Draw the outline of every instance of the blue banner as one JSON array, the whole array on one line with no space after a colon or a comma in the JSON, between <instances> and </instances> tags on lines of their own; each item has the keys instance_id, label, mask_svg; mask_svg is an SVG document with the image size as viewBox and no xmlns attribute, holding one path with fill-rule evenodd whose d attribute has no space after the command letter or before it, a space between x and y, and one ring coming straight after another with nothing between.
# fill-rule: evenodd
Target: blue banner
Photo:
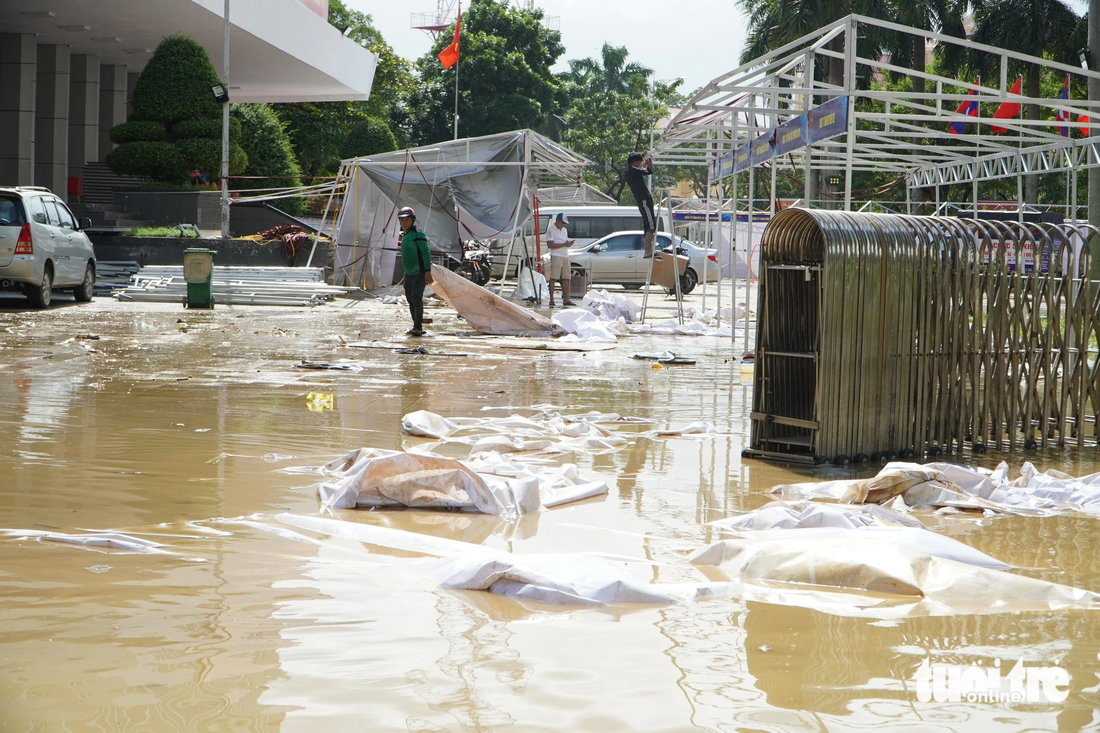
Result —
<instances>
[{"instance_id":1,"label":"blue banner","mask_svg":"<svg viewBox=\"0 0 1100 733\"><path fill-rule=\"evenodd\" d=\"M808 137L808 144L817 143L837 136L847 132L847 124L848 96L840 96L827 102L809 112Z\"/></svg>"},{"instance_id":2,"label":"blue banner","mask_svg":"<svg viewBox=\"0 0 1100 733\"><path fill-rule=\"evenodd\" d=\"M755 139L751 144L751 150L749 158L749 164L754 167L770 160L774 157L774 147L775 131L771 130Z\"/></svg>"},{"instance_id":3,"label":"blue banner","mask_svg":"<svg viewBox=\"0 0 1100 733\"><path fill-rule=\"evenodd\" d=\"M775 129L775 155L780 156L785 155L806 146L807 142L807 118L804 114L787 121Z\"/></svg>"},{"instance_id":4,"label":"blue banner","mask_svg":"<svg viewBox=\"0 0 1100 733\"><path fill-rule=\"evenodd\" d=\"M750 144L746 143L736 149L735 153L734 168L734 172L740 172L746 170L750 167Z\"/></svg>"}]
</instances>

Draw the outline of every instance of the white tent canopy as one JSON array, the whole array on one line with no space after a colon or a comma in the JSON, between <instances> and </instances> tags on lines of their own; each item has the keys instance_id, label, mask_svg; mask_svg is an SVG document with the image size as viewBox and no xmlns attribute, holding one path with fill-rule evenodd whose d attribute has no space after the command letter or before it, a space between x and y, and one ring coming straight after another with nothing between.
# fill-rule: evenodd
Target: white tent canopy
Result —
<instances>
[{"instance_id":1,"label":"white tent canopy","mask_svg":"<svg viewBox=\"0 0 1100 733\"><path fill-rule=\"evenodd\" d=\"M412 149L343 161L340 178L347 183L337 227L336 281L369 289L389 285L394 268L399 230L396 210L409 205L416 211L418 226L426 233L433 249L461 257L461 241L472 239L500 239L512 237L531 214L531 192L545 185L578 185L581 170L587 161L532 130L520 130L481 137L461 139Z\"/></svg>"}]
</instances>

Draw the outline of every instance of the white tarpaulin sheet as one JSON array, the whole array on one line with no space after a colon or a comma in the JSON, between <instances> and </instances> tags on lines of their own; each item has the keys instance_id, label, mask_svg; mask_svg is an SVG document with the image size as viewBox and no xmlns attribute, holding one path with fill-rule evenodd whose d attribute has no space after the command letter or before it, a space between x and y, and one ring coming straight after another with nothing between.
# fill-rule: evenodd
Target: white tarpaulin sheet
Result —
<instances>
[{"instance_id":1,"label":"white tarpaulin sheet","mask_svg":"<svg viewBox=\"0 0 1100 733\"><path fill-rule=\"evenodd\" d=\"M901 530L888 529L879 531L844 531L840 537L825 536L821 530L784 530L738 539L720 541L694 553L689 559L695 564L715 567L731 580L775 581L836 588L851 591L922 597L945 602L980 602L995 607L1013 602L1064 605L1100 605L1100 596L1090 592L918 551L878 535Z\"/></svg>"},{"instance_id":2,"label":"white tarpaulin sheet","mask_svg":"<svg viewBox=\"0 0 1100 733\"><path fill-rule=\"evenodd\" d=\"M334 479L319 486L318 492L324 508L348 508L401 507L471 511L506 517L517 517L527 513L607 493L608 487L603 481L583 481L572 463L556 468L536 469L504 460L498 457L468 462L432 455L359 449L322 467L321 472Z\"/></svg>"},{"instance_id":3,"label":"white tarpaulin sheet","mask_svg":"<svg viewBox=\"0 0 1100 733\"><path fill-rule=\"evenodd\" d=\"M875 618L896 618L925 615L949 615L960 612L983 613L1095 604L1096 594L959 563L937 567L939 573L961 566L966 573L987 573L986 580L997 580L998 586L972 590L980 595L950 603L912 596L878 597L849 592L847 585L829 589L820 585L768 585L737 580L670 583L646 582L652 575L652 562L641 558L623 558L587 553L516 554L474 544L369 524L281 513L275 518L282 524L315 533L354 539L367 544L404 552L435 556L439 560L401 559L411 570L428 577L444 588L483 591L524 601L570 606L596 606L638 603L662 604L685 603L719 597L807 608L836 615ZM696 554L721 566L725 554L720 542ZM975 577L971 575L959 580L956 590ZM782 547L782 540L768 541L764 544Z\"/></svg>"},{"instance_id":4,"label":"white tarpaulin sheet","mask_svg":"<svg viewBox=\"0 0 1100 733\"><path fill-rule=\"evenodd\" d=\"M431 288L442 297L472 326L481 333L500 335L547 335L555 330L553 323L545 317L498 296L459 275L440 267L433 269L434 282Z\"/></svg>"},{"instance_id":5,"label":"white tarpaulin sheet","mask_svg":"<svg viewBox=\"0 0 1100 733\"><path fill-rule=\"evenodd\" d=\"M888 464L872 479L801 483L774 487L771 492L782 497L826 498L846 503L883 503L899 496L907 506L957 509L967 511L1029 515L1044 515L1062 512L1079 512L1100 515L1100 473L1076 478L1054 470L1039 474L1030 462L1024 464L1019 477L1011 482L1008 477L1008 466L1003 462L992 472L944 463L915 464L898 462Z\"/></svg>"}]
</instances>

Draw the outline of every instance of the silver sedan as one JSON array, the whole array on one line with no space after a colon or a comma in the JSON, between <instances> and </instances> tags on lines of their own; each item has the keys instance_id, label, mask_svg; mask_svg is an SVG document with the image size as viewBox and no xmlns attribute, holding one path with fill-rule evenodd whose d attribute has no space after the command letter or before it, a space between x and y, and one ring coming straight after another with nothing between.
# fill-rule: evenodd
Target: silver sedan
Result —
<instances>
[{"instance_id":1,"label":"silver sedan","mask_svg":"<svg viewBox=\"0 0 1100 733\"><path fill-rule=\"evenodd\" d=\"M644 236L642 231L623 231L610 234L590 244L570 249L571 267L583 271L593 284L619 284L629 289L637 289L645 284L648 271L648 263L642 256L644 248ZM712 283L718 280L717 250L703 248L678 236L674 237L679 254L689 256L689 263L680 282L682 293L690 293L701 279L706 258L707 280ZM658 233L655 245L657 250L670 251L673 237L666 233Z\"/></svg>"}]
</instances>

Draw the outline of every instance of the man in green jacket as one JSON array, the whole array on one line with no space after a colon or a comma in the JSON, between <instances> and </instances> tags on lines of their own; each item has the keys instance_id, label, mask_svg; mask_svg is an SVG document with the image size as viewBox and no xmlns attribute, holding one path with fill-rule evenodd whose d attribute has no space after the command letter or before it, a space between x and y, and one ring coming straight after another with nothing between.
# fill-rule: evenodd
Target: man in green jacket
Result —
<instances>
[{"instance_id":1,"label":"man in green jacket","mask_svg":"<svg viewBox=\"0 0 1100 733\"><path fill-rule=\"evenodd\" d=\"M429 245L425 234L415 227L415 211L409 207L404 207L397 214L402 233L399 242L404 273L404 289L414 327L406 333L410 336L419 337L424 335L423 324L423 294L426 286L433 283Z\"/></svg>"}]
</instances>

